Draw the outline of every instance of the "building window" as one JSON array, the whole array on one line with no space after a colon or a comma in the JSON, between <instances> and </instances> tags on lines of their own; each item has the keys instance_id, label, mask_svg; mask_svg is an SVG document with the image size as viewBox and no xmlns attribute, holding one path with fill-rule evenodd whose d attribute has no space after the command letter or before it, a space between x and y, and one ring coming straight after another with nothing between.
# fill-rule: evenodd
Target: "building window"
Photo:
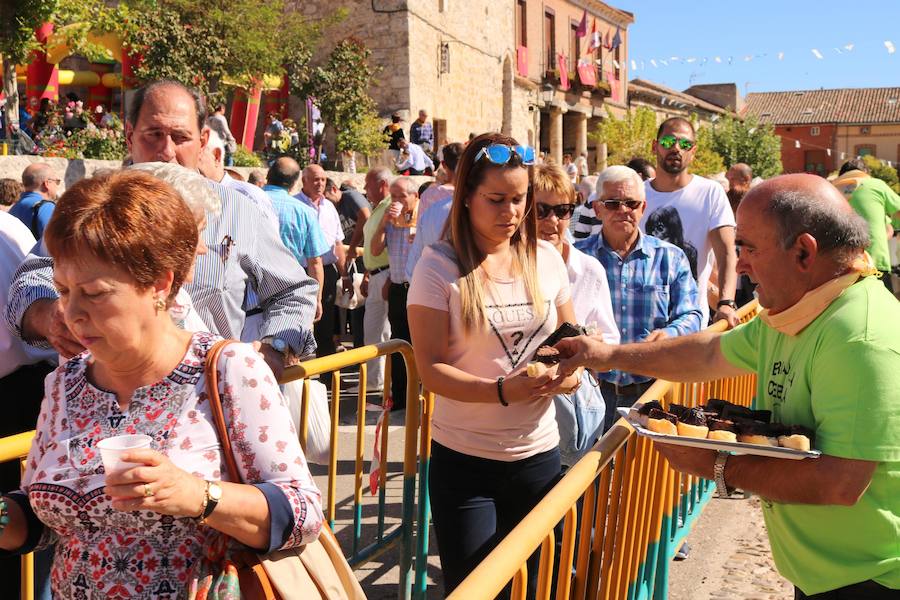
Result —
<instances>
[{"instance_id":1,"label":"building window","mask_svg":"<svg viewBox=\"0 0 900 600\"><path fill-rule=\"evenodd\" d=\"M556 66L555 14L551 9L545 9L544 18L544 33L545 55L545 69L548 71L553 70Z\"/></svg>"},{"instance_id":2,"label":"building window","mask_svg":"<svg viewBox=\"0 0 900 600\"><path fill-rule=\"evenodd\" d=\"M820 134L820 127L816 126L814 126L810 128L810 135L813 136L819 136Z\"/></svg>"},{"instance_id":3,"label":"building window","mask_svg":"<svg viewBox=\"0 0 900 600\"><path fill-rule=\"evenodd\" d=\"M855 152L854 150L856 156L867 156L865 155L876 156L876 145L866 144L864 145L859 145L855 146Z\"/></svg>"},{"instance_id":4,"label":"building window","mask_svg":"<svg viewBox=\"0 0 900 600\"><path fill-rule=\"evenodd\" d=\"M516 40L517 46L523 47L527 47L527 0L516 0Z\"/></svg>"},{"instance_id":5,"label":"building window","mask_svg":"<svg viewBox=\"0 0 900 600\"><path fill-rule=\"evenodd\" d=\"M580 39L577 34L579 23L573 20L570 21L569 42L569 50L570 54L569 59L569 68L570 72L574 73L577 67L577 61L580 56Z\"/></svg>"},{"instance_id":6,"label":"building window","mask_svg":"<svg viewBox=\"0 0 900 600\"><path fill-rule=\"evenodd\" d=\"M613 66L614 66L614 77L617 81L621 79L621 71L622 61L621 54L622 46L620 42L620 45L615 48L614 55L615 62Z\"/></svg>"},{"instance_id":7,"label":"building window","mask_svg":"<svg viewBox=\"0 0 900 600\"><path fill-rule=\"evenodd\" d=\"M450 0L439 0L438 3L439 12L446 12L448 7L449 1Z\"/></svg>"}]
</instances>

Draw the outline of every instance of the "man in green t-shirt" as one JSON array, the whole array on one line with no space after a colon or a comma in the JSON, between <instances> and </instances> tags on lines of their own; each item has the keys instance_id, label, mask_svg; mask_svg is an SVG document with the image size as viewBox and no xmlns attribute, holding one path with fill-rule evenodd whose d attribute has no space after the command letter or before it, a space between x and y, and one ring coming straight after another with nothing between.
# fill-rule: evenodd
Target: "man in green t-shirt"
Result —
<instances>
[{"instance_id":1,"label":"man in green t-shirt","mask_svg":"<svg viewBox=\"0 0 900 600\"><path fill-rule=\"evenodd\" d=\"M756 404L773 412L774 420L815 430L814 447L823 453L818 459L793 460L723 453L663 444L654 445L677 470L715 480L721 493L734 486L760 495L775 562L780 572L796 586L796 598L882 599L900 596L900 306L875 277L866 275L862 252L869 244L868 227L850 208L840 193L823 179L809 175L785 175L760 184L746 195L737 213L738 272L752 278L766 312L726 333L705 332L653 343L608 346L598 337L571 338L556 345L564 358L560 373L571 372L578 364L600 371L619 369L676 381L703 381L755 372L758 377Z\"/></svg>"},{"instance_id":2,"label":"man in green t-shirt","mask_svg":"<svg viewBox=\"0 0 900 600\"><path fill-rule=\"evenodd\" d=\"M868 177L861 180L849 199L851 207L868 222L870 237L870 244L867 250L873 258L876 267L885 274L883 281L885 285L891 292L895 292L891 284L891 264L887 232L893 217L900 217L900 197L883 180L873 177Z\"/></svg>"}]
</instances>

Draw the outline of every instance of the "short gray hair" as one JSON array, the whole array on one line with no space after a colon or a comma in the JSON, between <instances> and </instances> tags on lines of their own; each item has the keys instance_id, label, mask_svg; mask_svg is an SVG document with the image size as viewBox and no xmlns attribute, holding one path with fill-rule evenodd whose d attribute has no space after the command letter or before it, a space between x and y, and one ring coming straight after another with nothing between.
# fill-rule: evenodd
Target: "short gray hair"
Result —
<instances>
[{"instance_id":1,"label":"short gray hair","mask_svg":"<svg viewBox=\"0 0 900 600\"><path fill-rule=\"evenodd\" d=\"M127 168L131 170L138 170L147 172L171 185L179 194L188 206L192 213L209 212L216 214L220 213L221 201L219 195L210 187L210 181L195 171L174 163L154 162L137 163Z\"/></svg>"},{"instance_id":2,"label":"short gray hair","mask_svg":"<svg viewBox=\"0 0 900 600\"><path fill-rule=\"evenodd\" d=\"M381 166L371 169L368 174L375 178L379 183L384 183L390 185L392 178L392 173L388 168Z\"/></svg>"},{"instance_id":3,"label":"short gray hair","mask_svg":"<svg viewBox=\"0 0 900 600\"><path fill-rule=\"evenodd\" d=\"M781 190L773 193L765 212L773 218L778 231L782 247L786 249L792 246L801 234L806 233L815 238L820 252L838 251L847 252L866 248L870 245L869 227L865 220L854 212L843 208L840 204L832 202L823 202L815 193L797 190Z\"/></svg>"},{"instance_id":4,"label":"short gray hair","mask_svg":"<svg viewBox=\"0 0 900 600\"><path fill-rule=\"evenodd\" d=\"M624 165L615 165L606 168L600 174L597 180L595 190L596 198L599 199L602 195L604 185L608 183L612 184L630 181L634 183L640 200L645 200L645 193L644 182L639 174L631 168Z\"/></svg>"},{"instance_id":5,"label":"short gray hair","mask_svg":"<svg viewBox=\"0 0 900 600\"><path fill-rule=\"evenodd\" d=\"M408 193L417 194L418 190L418 187L415 182L409 177L399 177L392 182L390 186L397 185L401 185L405 187Z\"/></svg>"}]
</instances>

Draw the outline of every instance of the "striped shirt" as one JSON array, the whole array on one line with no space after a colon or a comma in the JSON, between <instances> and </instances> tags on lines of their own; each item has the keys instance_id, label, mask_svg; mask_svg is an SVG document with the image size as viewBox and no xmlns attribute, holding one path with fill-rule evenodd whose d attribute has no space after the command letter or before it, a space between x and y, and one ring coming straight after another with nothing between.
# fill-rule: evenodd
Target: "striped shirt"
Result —
<instances>
[{"instance_id":1,"label":"striped shirt","mask_svg":"<svg viewBox=\"0 0 900 600\"><path fill-rule=\"evenodd\" d=\"M209 185L220 195L222 201L220 215L207 213L207 225L201 234L209 252L196 258L194 280L183 287L189 294L200 317L216 333L227 338L240 338L246 318L245 300L250 291L257 295L263 318L259 328L259 338L271 336L285 341L300 357L314 354L316 347L312 327L316 306L317 284L304 271L281 241L278 232L263 212L237 192L211 181ZM5 315L8 325L21 338L21 318L32 303L41 298L59 298L53 283L53 263L42 243L39 249L42 255L30 254L14 274ZM38 346L50 347L43 342Z\"/></svg>"},{"instance_id":2,"label":"striped shirt","mask_svg":"<svg viewBox=\"0 0 900 600\"><path fill-rule=\"evenodd\" d=\"M639 232L639 238L634 248L624 259L607 245L602 235L592 236L576 244L577 249L598 259L605 269L610 291L614 314L623 344L641 341L654 330L661 329L672 338L701 330L701 313L697 285L684 252L672 244ZM619 371L599 374L604 380L622 386L649 380L649 378Z\"/></svg>"},{"instance_id":3,"label":"striped shirt","mask_svg":"<svg viewBox=\"0 0 900 600\"><path fill-rule=\"evenodd\" d=\"M577 206L571 220L572 237L577 241L599 233L601 225L601 221L596 216L591 204L587 203Z\"/></svg>"}]
</instances>

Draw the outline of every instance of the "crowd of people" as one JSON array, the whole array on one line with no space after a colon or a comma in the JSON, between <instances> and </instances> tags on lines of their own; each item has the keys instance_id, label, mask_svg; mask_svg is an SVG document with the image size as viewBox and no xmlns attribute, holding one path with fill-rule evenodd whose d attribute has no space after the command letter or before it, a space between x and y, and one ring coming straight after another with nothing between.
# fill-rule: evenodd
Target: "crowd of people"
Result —
<instances>
[{"instance_id":1,"label":"crowd of people","mask_svg":"<svg viewBox=\"0 0 900 600\"><path fill-rule=\"evenodd\" d=\"M758 373L757 407L775 411L782 422L814 428L820 460L789 461L658 446L675 468L762 495L776 562L802 598L889 598L900 588L896 532L900 526L900 408L895 391L900 383L900 304L872 274L890 272L890 219L900 217L900 198L852 160L833 184L812 175L782 176L754 186L751 167L737 163L720 182L690 174L697 136L691 121L675 117L662 122L653 145L655 164L639 158L590 176L583 156L554 166L509 136L489 132L434 150L434 132L422 110L407 139L398 114L386 128L394 165L369 169L362 191L284 155L246 181L228 168L234 144L218 106L209 118L199 94L173 81L157 81L136 91L125 118L132 166L76 181L60 196L61 175L44 163L32 163L14 187L0 181L0 193L19 196L0 217L0 282L8 327L1 330L2 381L21 405L20 418L6 420L0 436L37 429L24 474L0 472L0 548L6 557L40 548L37 573L57 597L102 597L109 589L136 597L182 597L205 548L220 534L259 552L293 547L314 540L323 524L321 501L277 380L287 365L344 350L348 331L355 346L399 339L411 342L422 387L436 393L429 489L445 593L451 592L615 421L617 408L633 405L657 378L696 381L749 372ZM229 436L239 449L243 481L228 481L207 398L205 355L219 339L234 339L218 364ZM152 447L127 454L129 469L106 474L96 447L99 440L122 434L147 434ZM582 334L559 342L561 365L532 374L527 367L541 344L566 323ZM394 355L386 410L404 410L408 377L403 359ZM384 358L369 363L365 385L372 394L384 391ZM758 318L739 326L738 307L756 296L765 309ZM364 306L340 310L340 296L358 294ZM442 178L421 186L409 176L437 171ZM719 319L728 325L723 335L703 331Z\"/></svg>"}]
</instances>

